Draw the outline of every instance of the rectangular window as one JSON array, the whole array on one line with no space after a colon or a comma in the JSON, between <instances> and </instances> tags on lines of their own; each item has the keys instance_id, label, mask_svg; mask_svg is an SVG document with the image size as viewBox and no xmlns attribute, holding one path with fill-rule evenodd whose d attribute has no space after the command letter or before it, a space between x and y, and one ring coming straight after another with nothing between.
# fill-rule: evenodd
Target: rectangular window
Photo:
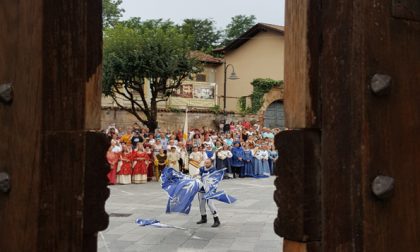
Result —
<instances>
[{"instance_id":1,"label":"rectangular window","mask_svg":"<svg viewBox=\"0 0 420 252\"><path fill-rule=\"evenodd\" d=\"M195 81L202 82L206 82L206 75L204 74L197 74L195 79L197 80Z\"/></svg>"}]
</instances>

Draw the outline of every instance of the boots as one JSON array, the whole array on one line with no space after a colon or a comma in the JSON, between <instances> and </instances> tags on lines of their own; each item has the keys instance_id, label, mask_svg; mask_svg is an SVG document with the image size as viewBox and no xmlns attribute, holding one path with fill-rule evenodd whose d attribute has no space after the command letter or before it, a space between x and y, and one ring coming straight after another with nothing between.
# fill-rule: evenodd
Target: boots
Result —
<instances>
[{"instance_id":1,"label":"boots","mask_svg":"<svg viewBox=\"0 0 420 252\"><path fill-rule=\"evenodd\" d=\"M202 224L207 223L207 215L202 215L201 218L201 220L196 223L198 224Z\"/></svg>"},{"instance_id":2,"label":"boots","mask_svg":"<svg viewBox=\"0 0 420 252\"><path fill-rule=\"evenodd\" d=\"M220 226L220 222L218 217L214 217L214 224L210 227L216 227Z\"/></svg>"}]
</instances>

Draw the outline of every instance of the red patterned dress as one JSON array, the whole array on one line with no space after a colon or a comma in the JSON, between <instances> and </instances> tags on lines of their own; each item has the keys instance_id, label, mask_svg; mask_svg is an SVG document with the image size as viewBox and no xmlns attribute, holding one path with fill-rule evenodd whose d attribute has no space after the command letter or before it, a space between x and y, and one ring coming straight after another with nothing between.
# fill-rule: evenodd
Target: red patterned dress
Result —
<instances>
[{"instance_id":1,"label":"red patterned dress","mask_svg":"<svg viewBox=\"0 0 420 252\"><path fill-rule=\"evenodd\" d=\"M109 165L110 163L110 170L108 174L108 176L109 184L112 185L116 184L117 176L117 169L119 158L119 153L112 152L111 150L107 152L107 157L106 155Z\"/></svg>"},{"instance_id":2,"label":"red patterned dress","mask_svg":"<svg viewBox=\"0 0 420 252\"><path fill-rule=\"evenodd\" d=\"M148 166L150 161L149 155L146 152L140 151L133 153L133 161L134 159L133 167L132 178L132 182L136 184L142 183L146 183L147 181Z\"/></svg>"},{"instance_id":3,"label":"red patterned dress","mask_svg":"<svg viewBox=\"0 0 420 252\"><path fill-rule=\"evenodd\" d=\"M120 166L121 166L118 172L117 173L117 183L122 184L131 184L132 165L133 153L131 152L122 152L120 155Z\"/></svg>"}]
</instances>

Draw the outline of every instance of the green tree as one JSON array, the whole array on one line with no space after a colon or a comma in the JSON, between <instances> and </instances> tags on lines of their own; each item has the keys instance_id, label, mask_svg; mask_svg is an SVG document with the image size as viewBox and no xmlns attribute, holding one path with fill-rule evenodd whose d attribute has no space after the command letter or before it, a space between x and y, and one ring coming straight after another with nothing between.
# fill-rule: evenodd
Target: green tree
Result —
<instances>
[{"instance_id":1,"label":"green tree","mask_svg":"<svg viewBox=\"0 0 420 252\"><path fill-rule=\"evenodd\" d=\"M191 46L192 50L197 50L209 53L220 43L222 32L216 29L214 20L209 19L185 19L180 27L181 31L186 35L191 37L192 42Z\"/></svg>"},{"instance_id":2,"label":"green tree","mask_svg":"<svg viewBox=\"0 0 420 252\"><path fill-rule=\"evenodd\" d=\"M188 39L174 26L168 21L154 20L153 21L141 22L136 26L132 23L128 25L124 23L118 24L114 27L106 29L104 33L104 58L103 91L106 96L111 96L120 108L132 114L153 132L157 127L157 103L167 100L171 93L179 87L184 79L192 74L200 71L200 63L196 60L189 57L190 48ZM130 104L127 108L122 103L125 99ZM149 82L149 87L145 84Z\"/></svg>"},{"instance_id":3,"label":"green tree","mask_svg":"<svg viewBox=\"0 0 420 252\"><path fill-rule=\"evenodd\" d=\"M253 15L248 16L244 15L237 15L233 17L232 17L230 22L227 26L225 30L224 37L223 45L226 45L240 36L256 24L256 17Z\"/></svg>"},{"instance_id":4,"label":"green tree","mask_svg":"<svg viewBox=\"0 0 420 252\"><path fill-rule=\"evenodd\" d=\"M122 16L122 14L125 10L119 7L121 5L122 1L123 0L103 0L103 10L102 14L103 22L103 27L106 28L111 27L116 25L116 24Z\"/></svg>"}]
</instances>

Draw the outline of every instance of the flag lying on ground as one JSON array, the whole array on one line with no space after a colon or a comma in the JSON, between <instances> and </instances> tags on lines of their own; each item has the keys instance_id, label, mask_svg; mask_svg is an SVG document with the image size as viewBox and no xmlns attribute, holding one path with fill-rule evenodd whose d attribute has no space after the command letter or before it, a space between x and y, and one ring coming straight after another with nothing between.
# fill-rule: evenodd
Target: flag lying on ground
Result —
<instances>
[{"instance_id":1,"label":"flag lying on ground","mask_svg":"<svg viewBox=\"0 0 420 252\"><path fill-rule=\"evenodd\" d=\"M167 167L162 172L161 178L162 184L162 188L168 193L169 197L166 209L167 214L175 212L187 214L190 212L192 201L199 190L203 187L206 193L204 197L207 199L215 199L230 204L237 200L233 197L221 191L217 193L217 186L222 179L224 172L223 170L219 170L203 177L203 183L198 179L194 179L171 168Z\"/></svg>"},{"instance_id":2,"label":"flag lying on ground","mask_svg":"<svg viewBox=\"0 0 420 252\"><path fill-rule=\"evenodd\" d=\"M159 223L161 222L155 219L142 219L138 218L137 220L136 218L136 224L138 224L140 226L149 226L163 228L174 228L181 229L185 230L186 229L181 227L165 224Z\"/></svg>"}]
</instances>

